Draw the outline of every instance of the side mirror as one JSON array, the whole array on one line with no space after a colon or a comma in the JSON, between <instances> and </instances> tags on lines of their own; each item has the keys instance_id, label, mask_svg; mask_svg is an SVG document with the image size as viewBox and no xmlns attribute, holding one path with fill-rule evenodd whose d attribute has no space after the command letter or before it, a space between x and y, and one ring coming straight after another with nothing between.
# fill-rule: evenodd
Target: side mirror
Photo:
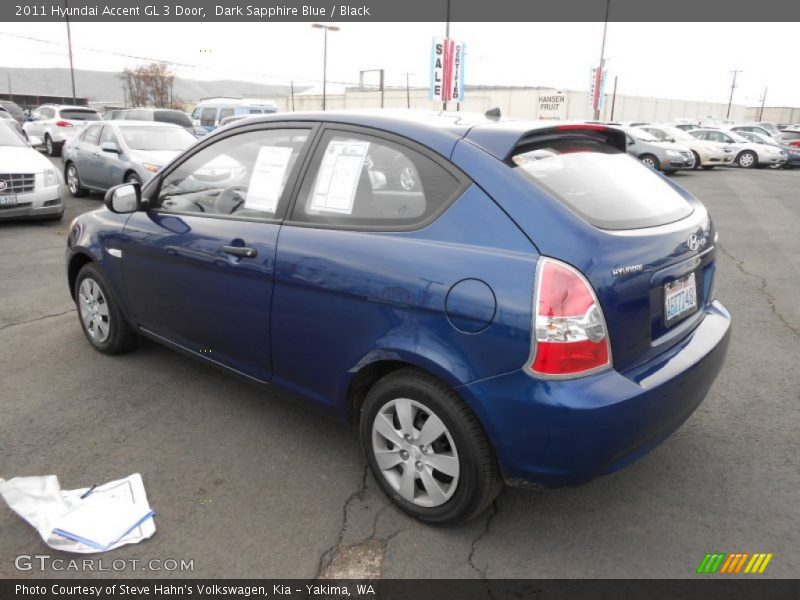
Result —
<instances>
[{"instance_id":1,"label":"side mirror","mask_svg":"<svg viewBox=\"0 0 800 600\"><path fill-rule=\"evenodd\" d=\"M135 212L141 208L141 188L139 183L126 183L112 187L106 192L104 200L106 207L112 212L120 214L126 214Z\"/></svg>"},{"instance_id":2,"label":"side mirror","mask_svg":"<svg viewBox=\"0 0 800 600\"><path fill-rule=\"evenodd\" d=\"M634 140L630 139L627 140L627 145L630 146L634 145L635 144Z\"/></svg>"},{"instance_id":3,"label":"side mirror","mask_svg":"<svg viewBox=\"0 0 800 600\"><path fill-rule=\"evenodd\" d=\"M113 153L117 154L121 154L120 150L116 143L108 141L104 142L100 145L100 149L105 152Z\"/></svg>"}]
</instances>

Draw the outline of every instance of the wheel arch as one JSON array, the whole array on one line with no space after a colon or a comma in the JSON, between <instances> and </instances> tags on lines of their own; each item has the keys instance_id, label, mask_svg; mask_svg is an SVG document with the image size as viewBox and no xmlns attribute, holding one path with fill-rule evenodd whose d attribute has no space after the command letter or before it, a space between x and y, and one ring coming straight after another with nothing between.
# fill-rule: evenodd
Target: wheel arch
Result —
<instances>
[{"instance_id":1,"label":"wheel arch","mask_svg":"<svg viewBox=\"0 0 800 600\"><path fill-rule=\"evenodd\" d=\"M369 391L376 383L391 373L408 368L412 368L435 378L454 390L461 384L452 374L444 370L438 365L432 364L425 360L421 360L408 357L393 356L380 358L367 362L363 361L351 371L352 375L347 385L345 395L347 421L354 426L358 426L359 413Z\"/></svg>"},{"instance_id":2,"label":"wheel arch","mask_svg":"<svg viewBox=\"0 0 800 600\"><path fill-rule=\"evenodd\" d=\"M94 257L87 253L78 251L70 259L67 270L69 291L70 291L70 297L74 298L75 286L78 274L85 265L90 263L95 262Z\"/></svg>"}]
</instances>

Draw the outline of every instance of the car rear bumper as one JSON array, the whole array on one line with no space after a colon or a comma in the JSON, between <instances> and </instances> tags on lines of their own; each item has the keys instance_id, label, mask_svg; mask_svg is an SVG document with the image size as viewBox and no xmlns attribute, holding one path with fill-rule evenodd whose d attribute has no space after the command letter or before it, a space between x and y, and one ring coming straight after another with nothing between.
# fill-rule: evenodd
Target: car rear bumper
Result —
<instances>
[{"instance_id":1,"label":"car rear bumper","mask_svg":"<svg viewBox=\"0 0 800 600\"><path fill-rule=\"evenodd\" d=\"M579 484L619 469L647 453L665 439L685 421L703 400L722 367L729 341L731 318L721 303L715 302L705 308L706 314L698 327L682 342L629 372L621 373L613 370L580 379L557 381L544 381L531 378L522 370L461 386L458 390L478 414L493 444L506 480L512 483L524 482L552 486Z\"/></svg>"},{"instance_id":2,"label":"car rear bumper","mask_svg":"<svg viewBox=\"0 0 800 600\"><path fill-rule=\"evenodd\" d=\"M17 202L15 206L0 206L0 220L8 219L46 217L54 216L63 213L64 205L61 186L54 186L49 188L45 188L39 191L18 194L16 197Z\"/></svg>"}]
</instances>

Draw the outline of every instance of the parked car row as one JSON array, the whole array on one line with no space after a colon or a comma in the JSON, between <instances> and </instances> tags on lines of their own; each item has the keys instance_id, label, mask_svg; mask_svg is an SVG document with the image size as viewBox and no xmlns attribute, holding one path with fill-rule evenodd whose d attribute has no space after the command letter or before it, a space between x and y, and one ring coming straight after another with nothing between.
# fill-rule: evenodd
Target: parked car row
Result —
<instances>
[{"instance_id":1,"label":"parked car row","mask_svg":"<svg viewBox=\"0 0 800 600\"><path fill-rule=\"evenodd\" d=\"M681 169L712 169L716 166L737 166L743 168L769 167L774 168L793 168L800 165L800 129L786 128L782 130L772 123L741 123L713 121L714 125L701 126L695 123L680 122L661 124L654 124L643 122L607 122L602 124L622 129L627 135L628 153L638 158L646 165L668 174Z\"/></svg>"}]
</instances>

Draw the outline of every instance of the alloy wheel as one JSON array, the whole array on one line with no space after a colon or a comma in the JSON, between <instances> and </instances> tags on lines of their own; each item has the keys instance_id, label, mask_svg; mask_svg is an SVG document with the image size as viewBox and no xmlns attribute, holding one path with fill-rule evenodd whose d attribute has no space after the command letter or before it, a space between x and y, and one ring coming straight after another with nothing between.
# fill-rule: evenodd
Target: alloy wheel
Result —
<instances>
[{"instance_id":1,"label":"alloy wheel","mask_svg":"<svg viewBox=\"0 0 800 600\"><path fill-rule=\"evenodd\" d=\"M94 279L87 277L81 283L78 293L78 302L81 319L88 334L96 343L103 343L108 339L111 329L108 303L99 284Z\"/></svg>"},{"instance_id":2,"label":"alloy wheel","mask_svg":"<svg viewBox=\"0 0 800 600\"><path fill-rule=\"evenodd\" d=\"M77 170L74 165L70 165L67 171L67 184L70 191L73 195L76 195L78 191L79 182Z\"/></svg>"},{"instance_id":3,"label":"alloy wheel","mask_svg":"<svg viewBox=\"0 0 800 600\"><path fill-rule=\"evenodd\" d=\"M458 454L452 435L442 420L423 404L407 398L398 398L385 403L376 415L372 425L372 449L376 463L386 481L405 500L419 507L434 507L442 505L452 497L458 485L460 470Z\"/></svg>"}]
</instances>

